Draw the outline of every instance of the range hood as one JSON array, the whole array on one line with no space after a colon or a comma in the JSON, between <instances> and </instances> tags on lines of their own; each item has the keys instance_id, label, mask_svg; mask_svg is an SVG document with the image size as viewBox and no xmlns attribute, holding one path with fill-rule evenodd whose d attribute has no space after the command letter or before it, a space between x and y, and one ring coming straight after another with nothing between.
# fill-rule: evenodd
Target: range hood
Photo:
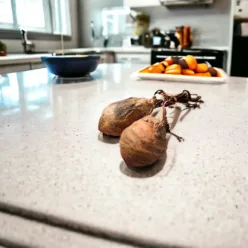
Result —
<instances>
[{"instance_id":1,"label":"range hood","mask_svg":"<svg viewBox=\"0 0 248 248\"><path fill-rule=\"evenodd\" d=\"M208 5L213 3L213 0L160 0L161 5L166 6L175 6L192 5Z\"/></svg>"}]
</instances>

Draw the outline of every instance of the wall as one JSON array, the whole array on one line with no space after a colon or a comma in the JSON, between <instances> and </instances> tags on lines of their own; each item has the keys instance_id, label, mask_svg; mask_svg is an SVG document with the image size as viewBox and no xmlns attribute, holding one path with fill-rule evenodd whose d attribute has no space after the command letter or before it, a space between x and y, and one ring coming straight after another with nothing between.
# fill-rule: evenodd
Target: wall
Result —
<instances>
[{"instance_id":1,"label":"wall","mask_svg":"<svg viewBox=\"0 0 248 248\"><path fill-rule=\"evenodd\" d=\"M158 27L164 30L172 29L176 26L185 25L191 25L193 29L194 39L194 46L207 47L229 46L230 31L231 5L232 0L215 0L213 7L187 7L167 8L159 6L150 8L144 8L138 9L145 12L151 16L151 23L150 28Z\"/></svg>"},{"instance_id":2,"label":"wall","mask_svg":"<svg viewBox=\"0 0 248 248\"><path fill-rule=\"evenodd\" d=\"M69 41L65 41L64 43L64 47L67 48L77 48L78 46L78 5L77 0L70 0L70 7L71 25L72 39ZM60 41L46 40L34 40L36 51L50 51L52 50L61 49L61 43ZM23 48L21 42L21 38L20 36L20 40L13 39L13 40L8 39L8 40L4 39L0 39L7 44L9 53L16 53L23 52Z\"/></svg>"},{"instance_id":3,"label":"wall","mask_svg":"<svg viewBox=\"0 0 248 248\"><path fill-rule=\"evenodd\" d=\"M118 7L123 6L123 0L78 0L79 2L79 10L80 14L79 19L79 31L80 35L79 40L79 47L92 47L95 45L92 43L91 36L91 30L90 25L91 21L94 21L96 30L99 35L101 23L101 12L102 8Z\"/></svg>"}]
</instances>

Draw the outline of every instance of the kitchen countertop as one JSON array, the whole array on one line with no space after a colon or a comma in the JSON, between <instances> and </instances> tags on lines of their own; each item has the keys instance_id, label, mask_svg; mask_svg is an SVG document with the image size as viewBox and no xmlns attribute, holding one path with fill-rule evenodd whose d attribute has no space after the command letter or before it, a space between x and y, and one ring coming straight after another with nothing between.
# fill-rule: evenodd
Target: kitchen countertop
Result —
<instances>
[{"instance_id":1,"label":"kitchen countertop","mask_svg":"<svg viewBox=\"0 0 248 248\"><path fill-rule=\"evenodd\" d=\"M138 54L149 54L153 48L146 48L142 46L133 46L129 47L115 47L99 48L84 48L66 49L63 51L66 53L74 53L87 52L94 51L98 52L109 51L113 51L117 53L124 54L128 53L129 54L133 54L131 53ZM225 50L226 52L228 49L228 47L208 47L207 49ZM62 53L62 50L60 48L59 50L55 50L55 53L59 53L58 54ZM202 49L202 47L192 47L192 49ZM168 50L170 50L169 48Z\"/></svg>"},{"instance_id":2,"label":"kitchen countertop","mask_svg":"<svg viewBox=\"0 0 248 248\"><path fill-rule=\"evenodd\" d=\"M101 64L91 79L87 79L82 82L70 83L75 81L66 80L56 81L45 69L9 74L0 89L0 209L9 210L25 216L31 215L38 219L45 219L49 222L68 226L72 228L100 234L115 239L153 247L164 247L171 245L182 247L246 248L248 241L248 220L247 216L248 196L248 141L247 136L248 110L248 81L243 78L231 78L228 84L213 85L209 84L175 83L156 81L135 81L128 76L143 65ZM99 117L104 107L111 102L132 96L143 97L151 97L156 90L161 88L172 93L178 93L185 89L201 95L205 101L201 108L189 111L177 109L172 109L169 113L169 121L177 124L172 130L185 138L185 143L178 143L176 139L168 137L168 148L164 157L153 167L140 172L129 170L120 156L118 139L103 137L97 129Z\"/></svg>"},{"instance_id":3,"label":"kitchen countertop","mask_svg":"<svg viewBox=\"0 0 248 248\"><path fill-rule=\"evenodd\" d=\"M0 66L5 65L3 66L16 64L31 63L36 63L41 62L41 56L48 56L53 54L54 53L62 53L62 50L56 50L54 51L49 52L51 53L37 54L10 54L7 56L0 56ZM95 51L96 52L111 51L115 51L116 53L125 54L150 54L151 50L152 49L141 47L111 47L107 48L85 48L65 49L64 52L66 53L70 53L85 52L83 53Z\"/></svg>"},{"instance_id":4,"label":"kitchen countertop","mask_svg":"<svg viewBox=\"0 0 248 248\"><path fill-rule=\"evenodd\" d=\"M52 54L46 53L48 54L44 53L46 54L12 54L5 56L0 56L0 66L3 65L23 64L26 63L36 63L41 62L41 57L44 56L48 56Z\"/></svg>"},{"instance_id":5,"label":"kitchen countertop","mask_svg":"<svg viewBox=\"0 0 248 248\"><path fill-rule=\"evenodd\" d=\"M81 233L72 232L72 231L53 226L27 219L22 218L18 216L6 214L0 212L0 248L2 248L1 244L5 245L8 247L38 247L69 248L77 248L81 247L92 248L134 248L134 246L127 245L118 243L111 241L98 238Z\"/></svg>"},{"instance_id":6,"label":"kitchen countertop","mask_svg":"<svg viewBox=\"0 0 248 248\"><path fill-rule=\"evenodd\" d=\"M147 48L140 46L134 46L130 47L106 47L108 48L101 47L83 48L65 49L64 52L67 53L81 53L92 52L92 51L96 52L100 52L113 51L117 53L126 54L150 54L152 48ZM60 49L56 50L53 52L58 54L62 53L62 50Z\"/></svg>"},{"instance_id":7,"label":"kitchen countertop","mask_svg":"<svg viewBox=\"0 0 248 248\"><path fill-rule=\"evenodd\" d=\"M85 53L95 51L93 52L113 51L119 54L139 54L141 55L150 54L152 48L147 48L140 46L135 46L131 47L109 47L105 48L101 47L97 48L83 48L65 49L64 52L67 53ZM53 53L58 54L62 53L62 49L57 49L59 50L51 51L50 53L40 54L11 54L7 56L0 57L0 66L3 65L23 64L24 63L36 63L41 62L40 56L48 56L52 54ZM224 50L228 51L228 47L208 47L208 49ZM198 47L191 47L193 48L197 48L201 49Z\"/></svg>"}]
</instances>

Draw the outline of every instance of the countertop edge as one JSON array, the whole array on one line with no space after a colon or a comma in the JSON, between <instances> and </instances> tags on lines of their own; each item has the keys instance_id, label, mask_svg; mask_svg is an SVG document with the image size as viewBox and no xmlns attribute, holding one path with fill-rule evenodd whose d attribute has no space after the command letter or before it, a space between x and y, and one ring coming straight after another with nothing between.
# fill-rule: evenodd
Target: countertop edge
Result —
<instances>
[{"instance_id":1,"label":"countertop edge","mask_svg":"<svg viewBox=\"0 0 248 248\"><path fill-rule=\"evenodd\" d=\"M0 57L0 66L16 65L20 64L37 63L41 62L41 57L44 56L48 56L52 54L48 53L46 54L40 54L28 55L24 54L16 55L11 55L4 57Z\"/></svg>"}]
</instances>

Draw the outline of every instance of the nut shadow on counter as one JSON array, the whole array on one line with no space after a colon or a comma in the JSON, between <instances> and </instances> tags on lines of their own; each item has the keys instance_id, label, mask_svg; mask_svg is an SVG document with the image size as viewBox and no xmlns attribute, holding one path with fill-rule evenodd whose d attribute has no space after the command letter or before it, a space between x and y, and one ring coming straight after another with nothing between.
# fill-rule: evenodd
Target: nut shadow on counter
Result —
<instances>
[{"instance_id":1,"label":"nut shadow on counter","mask_svg":"<svg viewBox=\"0 0 248 248\"><path fill-rule=\"evenodd\" d=\"M153 164L149 166L143 167L137 167L129 165L128 165L122 160L119 166L120 170L124 175L134 178L147 178L152 177L159 173L162 170L166 163L167 154L166 153L166 149L163 155L158 161ZM167 150L167 147L166 148Z\"/></svg>"},{"instance_id":2,"label":"nut shadow on counter","mask_svg":"<svg viewBox=\"0 0 248 248\"><path fill-rule=\"evenodd\" d=\"M115 144L119 143L120 137L111 136L103 134L104 133L99 132L98 136L98 140L104 143L109 144Z\"/></svg>"}]
</instances>

